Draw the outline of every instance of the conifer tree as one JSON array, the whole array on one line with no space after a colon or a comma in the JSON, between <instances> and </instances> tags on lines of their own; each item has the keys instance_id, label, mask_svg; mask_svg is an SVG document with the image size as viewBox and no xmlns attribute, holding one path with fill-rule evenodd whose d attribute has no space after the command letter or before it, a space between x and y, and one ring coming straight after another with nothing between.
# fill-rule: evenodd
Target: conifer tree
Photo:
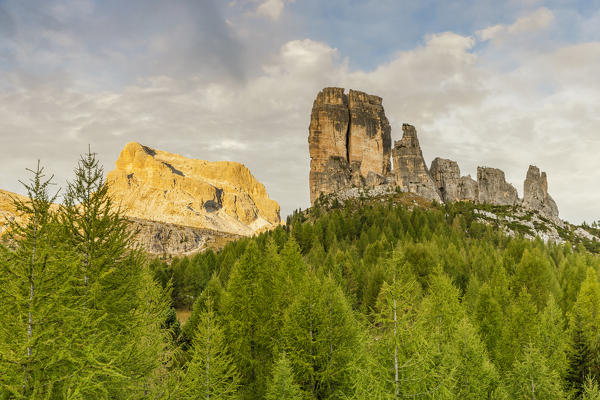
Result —
<instances>
[{"instance_id":1,"label":"conifer tree","mask_svg":"<svg viewBox=\"0 0 600 400\"><path fill-rule=\"evenodd\" d=\"M239 260L235 263L228 282L227 289L222 298L221 307L227 344L235 357L234 361L241 377L242 393L244 399L259 398L263 396L268 376L268 369L274 358L271 350L272 329L279 328L270 324L272 301L268 275L263 254L259 250L257 243L252 240Z\"/></svg>"},{"instance_id":2,"label":"conifer tree","mask_svg":"<svg viewBox=\"0 0 600 400\"><path fill-rule=\"evenodd\" d=\"M206 309L200 314L192 349L192 358L188 365L181 389L174 397L180 399L204 399L225 400L238 398L239 378L232 357L228 352L226 345L223 331L213 310L212 301L208 299Z\"/></svg>"},{"instance_id":3,"label":"conifer tree","mask_svg":"<svg viewBox=\"0 0 600 400\"><path fill-rule=\"evenodd\" d=\"M581 400L600 400L600 389L596 381L590 378L586 378L586 381L583 388L583 392L581 398Z\"/></svg>"},{"instance_id":4,"label":"conifer tree","mask_svg":"<svg viewBox=\"0 0 600 400\"><path fill-rule=\"evenodd\" d=\"M352 393L351 371L358 356L357 351L361 346L356 320L342 291L331 277L319 278L312 272L305 283L299 290L298 296L286 312L285 322L282 333L285 344L285 349L288 355L298 382L304 391L319 399L339 398Z\"/></svg>"},{"instance_id":5,"label":"conifer tree","mask_svg":"<svg viewBox=\"0 0 600 400\"><path fill-rule=\"evenodd\" d=\"M536 347L529 346L524 352L520 360L516 362L508 378L508 389L512 399L521 400L538 399L565 399L566 395L561 386L561 382L558 373L549 368L546 359Z\"/></svg>"},{"instance_id":6,"label":"conifer tree","mask_svg":"<svg viewBox=\"0 0 600 400\"><path fill-rule=\"evenodd\" d=\"M303 395L301 389L294 381L293 373L290 362L285 353L284 352L274 366L271 380L268 384L265 400L303 400Z\"/></svg>"},{"instance_id":7,"label":"conifer tree","mask_svg":"<svg viewBox=\"0 0 600 400\"><path fill-rule=\"evenodd\" d=\"M127 223L111 200L103 175L103 170L94 154L90 151L81 157L75 171L75 178L68 186L60 216L67 244L77 253L78 261L75 274L79 284L77 288L83 315L80 325L85 328L73 339L78 341L79 357L85 360L85 367L68 381L70 395L88 398L136 398L146 396L149 392L153 375L164 366L169 333L163 327L169 309L167 293L153 281L146 261L140 252L130 248L131 236L127 229Z\"/></svg>"},{"instance_id":8,"label":"conifer tree","mask_svg":"<svg viewBox=\"0 0 600 400\"><path fill-rule=\"evenodd\" d=\"M569 353L568 379L575 392L581 394L587 377L597 381L600 377L600 284L595 270L589 267L586 278L582 284L576 301L568 315L569 319L569 326L568 330L571 343L571 349Z\"/></svg>"},{"instance_id":9,"label":"conifer tree","mask_svg":"<svg viewBox=\"0 0 600 400\"><path fill-rule=\"evenodd\" d=\"M78 369L82 364L73 358L69 328L74 328L78 315L74 308L76 301L73 291L72 269L75 263L74 255L62 240L56 219L50 210L55 197L49 194L52 178L47 179L39 162L36 170L29 170L33 175L29 182L23 184L28 194L28 199L24 201L14 199L16 208L24 223L8 222L8 247L0 246L0 397L23 399L51 398L60 395L65 380Z\"/></svg>"}]
</instances>

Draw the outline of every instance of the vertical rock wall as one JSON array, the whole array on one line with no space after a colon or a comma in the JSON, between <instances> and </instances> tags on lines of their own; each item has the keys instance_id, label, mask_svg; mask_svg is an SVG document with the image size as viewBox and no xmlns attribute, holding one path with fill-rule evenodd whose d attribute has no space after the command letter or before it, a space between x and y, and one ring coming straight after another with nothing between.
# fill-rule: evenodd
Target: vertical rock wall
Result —
<instances>
[{"instance_id":1,"label":"vertical rock wall","mask_svg":"<svg viewBox=\"0 0 600 400\"><path fill-rule=\"evenodd\" d=\"M350 183L351 173L348 161L347 146L347 137L349 125L349 115L347 98L342 88L325 88L317 96L313 104L309 129L309 151L311 159L310 174L310 195L311 205L318 198L321 193L332 193L345 187Z\"/></svg>"},{"instance_id":2,"label":"vertical rock wall","mask_svg":"<svg viewBox=\"0 0 600 400\"><path fill-rule=\"evenodd\" d=\"M391 147L391 128L384 111L380 97L353 90L346 95L344 89L330 87L322 90L314 101L309 129L309 150L311 159L310 182L310 196L312 204L322 194L328 194L355 187L371 188L386 184L398 187L403 191L412 192L428 199L440 202L471 201L477 203L488 203L498 205L522 205L527 208L538 211L551 218L558 217L558 208L548 193L546 175L531 165L524 186L524 200L520 200L514 186L506 182L504 172L496 168L478 167L477 181L468 176L461 176L457 162L447 159L435 158L429 170L425 163L415 127L408 124L402 125L403 137ZM393 170L390 159L390 155L393 161Z\"/></svg>"},{"instance_id":3,"label":"vertical rock wall","mask_svg":"<svg viewBox=\"0 0 600 400\"><path fill-rule=\"evenodd\" d=\"M548 186L546 172L541 173L538 167L531 165L530 164L524 184L524 190L523 207L534 210L538 210L542 214L550 218L558 218L559 212L556 203L548 193Z\"/></svg>"},{"instance_id":4,"label":"vertical rock wall","mask_svg":"<svg viewBox=\"0 0 600 400\"><path fill-rule=\"evenodd\" d=\"M348 139L348 160L353 169L360 171L360 175L365 179L370 172L384 176L390 173L391 169L390 155L391 151L391 128L383 109L381 97L370 95L359 91L349 90L348 103L350 119L350 125Z\"/></svg>"},{"instance_id":5,"label":"vertical rock wall","mask_svg":"<svg viewBox=\"0 0 600 400\"><path fill-rule=\"evenodd\" d=\"M407 124L402 124L403 136L401 140L395 142L392 152L394 173L396 183L402 190L412 192L429 199L441 202L442 200L426 166L414 126Z\"/></svg>"},{"instance_id":6,"label":"vertical rock wall","mask_svg":"<svg viewBox=\"0 0 600 400\"><path fill-rule=\"evenodd\" d=\"M343 88L325 88L317 96L313 104L309 129L309 151L311 159L310 186L310 198L312 204L322 193L328 194L350 186L377 185L390 173L391 129L383 108L381 98L358 91L351 90L346 97Z\"/></svg>"},{"instance_id":7,"label":"vertical rock wall","mask_svg":"<svg viewBox=\"0 0 600 400\"><path fill-rule=\"evenodd\" d=\"M481 203L487 203L499 205L515 205L519 202L517 190L510 184L506 182L504 172L496 168L482 167L478 167L477 176L479 194L478 201Z\"/></svg>"}]
</instances>

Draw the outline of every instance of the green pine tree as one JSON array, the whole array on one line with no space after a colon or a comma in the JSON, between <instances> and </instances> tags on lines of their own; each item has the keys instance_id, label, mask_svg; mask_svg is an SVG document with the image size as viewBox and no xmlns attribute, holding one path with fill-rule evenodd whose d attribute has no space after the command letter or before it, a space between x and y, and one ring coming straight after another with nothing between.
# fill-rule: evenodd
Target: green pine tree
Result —
<instances>
[{"instance_id":1,"label":"green pine tree","mask_svg":"<svg viewBox=\"0 0 600 400\"><path fill-rule=\"evenodd\" d=\"M80 322L82 329L74 333L80 351L77 358L84 360L84 368L65 382L69 395L74 397L95 398L140 398L148 395L152 389L160 390L160 385L153 386L158 371L164 369L169 333L164 327L169 308L168 293L153 281L148 264L141 252L131 248L131 234L127 229L127 222L112 201L103 177L103 171L94 153L90 152L80 158L75 171L75 179L69 183L60 214L66 242L78 255L76 277L79 283L77 290L81 300L80 306L84 312Z\"/></svg>"},{"instance_id":2,"label":"green pine tree","mask_svg":"<svg viewBox=\"0 0 600 400\"><path fill-rule=\"evenodd\" d=\"M511 398L516 400L521 399L525 400L534 399L565 399L566 395L562 388L560 378L557 372L549 368L547 360L537 348L529 346L524 352L520 360L516 362L508 378L508 391L510 392Z\"/></svg>"},{"instance_id":3,"label":"green pine tree","mask_svg":"<svg viewBox=\"0 0 600 400\"><path fill-rule=\"evenodd\" d=\"M223 400L239 398L238 392L239 386L239 378L232 357L228 352L225 342L224 333L213 310L212 300L208 300L206 309L200 314L192 349L192 358L188 365L180 390L176 392L174 397L180 399L208 399Z\"/></svg>"},{"instance_id":4,"label":"green pine tree","mask_svg":"<svg viewBox=\"0 0 600 400\"><path fill-rule=\"evenodd\" d=\"M65 380L81 368L81 361L74 358L70 328L74 328L78 322L77 297L73 291L74 283L72 273L76 258L69 246L65 245L55 216L50 210L55 197L49 194L52 178L47 179L38 161L37 170L30 170L33 175L29 182L23 184L28 194L28 199L24 201L15 200L15 206L24 223L10 222L8 228L8 247L0 246L0 397L19 399L35 399L60 397Z\"/></svg>"},{"instance_id":5,"label":"green pine tree","mask_svg":"<svg viewBox=\"0 0 600 400\"><path fill-rule=\"evenodd\" d=\"M271 380L268 384L265 400L303 400L303 395L301 389L294 381L294 377L290 362L285 353L284 352L276 363L275 363Z\"/></svg>"},{"instance_id":6,"label":"green pine tree","mask_svg":"<svg viewBox=\"0 0 600 400\"><path fill-rule=\"evenodd\" d=\"M569 354L568 379L575 392L581 394L587 377L597 381L600 377L600 284L595 270L589 267L586 278L582 284L576 301L569 313L569 326L568 330L571 343Z\"/></svg>"},{"instance_id":7,"label":"green pine tree","mask_svg":"<svg viewBox=\"0 0 600 400\"><path fill-rule=\"evenodd\" d=\"M298 288L298 295L287 311L282 334L286 351L289 356L297 381L304 391L319 399L339 398L350 395L353 389L352 378L352 370L359 355L357 351L361 346L357 322L342 291L331 277L319 278L312 273L303 286Z\"/></svg>"}]
</instances>

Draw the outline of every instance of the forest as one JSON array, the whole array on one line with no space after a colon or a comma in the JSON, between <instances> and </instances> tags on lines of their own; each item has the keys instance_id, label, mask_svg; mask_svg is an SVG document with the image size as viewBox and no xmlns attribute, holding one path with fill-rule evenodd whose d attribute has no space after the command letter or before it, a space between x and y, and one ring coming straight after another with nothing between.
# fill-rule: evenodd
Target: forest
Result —
<instances>
[{"instance_id":1,"label":"forest","mask_svg":"<svg viewBox=\"0 0 600 400\"><path fill-rule=\"evenodd\" d=\"M570 242L557 244L511 236L477 220L473 203L409 206L394 201L361 199L295 212L279 229L230 243L219 252L210 251L167 261L130 248L131 232L106 192L102 167L90 152L80 160L57 208L52 180L39 165L24 184L30 199L17 205L27 222L11 224L8 236L0 248L0 399L561 399L600 399L600 258L595 244ZM175 309L191 309L191 316L183 325L177 321Z\"/></svg>"}]
</instances>

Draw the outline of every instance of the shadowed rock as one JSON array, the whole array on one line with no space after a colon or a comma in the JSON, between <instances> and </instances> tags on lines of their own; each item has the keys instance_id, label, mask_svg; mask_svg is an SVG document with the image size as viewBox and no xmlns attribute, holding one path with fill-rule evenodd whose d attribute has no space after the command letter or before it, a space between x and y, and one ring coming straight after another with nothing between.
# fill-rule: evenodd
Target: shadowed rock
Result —
<instances>
[{"instance_id":1,"label":"shadowed rock","mask_svg":"<svg viewBox=\"0 0 600 400\"><path fill-rule=\"evenodd\" d=\"M478 167L478 187L479 195L478 199L480 203L486 203L500 205L515 205L519 203L517 190L510 184L506 182L504 172L496 168L482 167Z\"/></svg>"},{"instance_id":2,"label":"shadowed rock","mask_svg":"<svg viewBox=\"0 0 600 400\"><path fill-rule=\"evenodd\" d=\"M431 200L442 202L441 198L425 163L414 126L407 124L403 124L403 136L401 140L395 142L392 152L395 179L396 185L400 187L402 190L414 193Z\"/></svg>"},{"instance_id":3,"label":"shadowed rock","mask_svg":"<svg viewBox=\"0 0 600 400\"><path fill-rule=\"evenodd\" d=\"M550 218L558 218L559 212L558 208L555 202L548 193L548 186L546 172L541 173L538 167L530 165L527 174L524 184L524 190L523 207L530 209L539 211L541 214Z\"/></svg>"}]
</instances>

